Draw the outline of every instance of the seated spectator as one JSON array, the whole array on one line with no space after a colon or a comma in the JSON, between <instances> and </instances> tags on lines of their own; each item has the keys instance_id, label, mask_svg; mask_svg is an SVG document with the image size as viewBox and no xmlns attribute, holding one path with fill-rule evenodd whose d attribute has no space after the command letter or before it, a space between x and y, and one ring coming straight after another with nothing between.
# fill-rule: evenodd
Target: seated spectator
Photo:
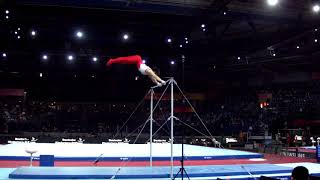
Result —
<instances>
[{"instance_id":1,"label":"seated spectator","mask_svg":"<svg viewBox=\"0 0 320 180\"><path fill-rule=\"evenodd\" d=\"M299 167L295 167L292 172L291 179L294 180L309 180L309 172L307 168L302 166L297 166Z\"/></svg>"}]
</instances>

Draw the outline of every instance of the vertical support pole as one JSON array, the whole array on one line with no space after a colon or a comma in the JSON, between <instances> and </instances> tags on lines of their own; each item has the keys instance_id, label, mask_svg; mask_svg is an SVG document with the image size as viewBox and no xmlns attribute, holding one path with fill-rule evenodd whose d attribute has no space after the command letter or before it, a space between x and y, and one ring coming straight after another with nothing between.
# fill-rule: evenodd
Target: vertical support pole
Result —
<instances>
[{"instance_id":1,"label":"vertical support pole","mask_svg":"<svg viewBox=\"0 0 320 180\"><path fill-rule=\"evenodd\" d=\"M173 99L174 101L173 92L174 80L172 77L170 81L171 85L171 141L170 139L171 147L171 167L170 178L173 179L173 144L174 138L173 134L174 130L173 131L174 121L173 123L174 119L173 109L174 107L174 103Z\"/></svg>"},{"instance_id":2,"label":"vertical support pole","mask_svg":"<svg viewBox=\"0 0 320 180\"><path fill-rule=\"evenodd\" d=\"M154 91L151 87L150 97L151 95L150 102L150 167L152 167L152 149L153 137L152 139L153 135L153 99Z\"/></svg>"},{"instance_id":3,"label":"vertical support pole","mask_svg":"<svg viewBox=\"0 0 320 180\"><path fill-rule=\"evenodd\" d=\"M33 163L32 164L33 160L33 153L30 153L30 167L34 166L32 165Z\"/></svg>"}]
</instances>

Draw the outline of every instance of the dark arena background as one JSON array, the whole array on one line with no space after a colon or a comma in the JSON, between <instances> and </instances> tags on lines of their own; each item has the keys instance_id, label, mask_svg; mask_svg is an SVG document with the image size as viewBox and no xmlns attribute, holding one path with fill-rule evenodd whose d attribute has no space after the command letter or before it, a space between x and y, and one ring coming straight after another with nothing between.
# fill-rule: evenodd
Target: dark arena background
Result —
<instances>
[{"instance_id":1,"label":"dark arena background","mask_svg":"<svg viewBox=\"0 0 320 180\"><path fill-rule=\"evenodd\" d=\"M314 0L92 0L63 0L58 1L40 0L0 0L0 179L208 179L291 179L301 180L293 174L300 174L305 179L320 179L320 153L320 0ZM114 58L141 55L141 62L136 65L117 63L107 66ZM157 84L153 82L157 74L163 81ZM308 173L296 170L299 165L307 169ZM146 70L140 71L147 63Z\"/></svg>"}]
</instances>

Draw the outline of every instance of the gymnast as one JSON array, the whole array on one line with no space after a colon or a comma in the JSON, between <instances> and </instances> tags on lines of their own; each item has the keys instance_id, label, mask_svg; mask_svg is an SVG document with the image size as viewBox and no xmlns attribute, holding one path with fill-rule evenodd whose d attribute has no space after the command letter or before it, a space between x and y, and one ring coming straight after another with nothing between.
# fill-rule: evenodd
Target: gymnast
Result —
<instances>
[{"instance_id":1,"label":"gymnast","mask_svg":"<svg viewBox=\"0 0 320 180\"><path fill-rule=\"evenodd\" d=\"M111 59L107 62L107 66L110 66L114 64L135 64L140 72L141 74L146 75L150 78L152 82L153 82L158 85L156 86L161 86L166 84L166 82L159 77L151 68L142 62L142 60L141 56L137 55L132 55L134 56L120 57L113 59Z\"/></svg>"}]
</instances>

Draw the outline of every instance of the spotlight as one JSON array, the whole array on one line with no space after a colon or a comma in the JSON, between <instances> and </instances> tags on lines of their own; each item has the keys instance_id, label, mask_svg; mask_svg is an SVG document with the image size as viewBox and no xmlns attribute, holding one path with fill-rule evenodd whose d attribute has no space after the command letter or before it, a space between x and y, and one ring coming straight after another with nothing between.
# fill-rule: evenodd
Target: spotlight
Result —
<instances>
[{"instance_id":1,"label":"spotlight","mask_svg":"<svg viewBox=\"0 0 320 180\"><path fill-rule=\"evenodd\" d=\"M123 37L124 40L128 40L129 39L129 35L128 34L124 34Z\"/></svg>"},{"instance_id":2,"label":"spotlight","mask_svg":"<svg viewBox=\"0 0 320 180\"><path fill-rule=\"evenodd\" d=\"M320 8L319 4L315 4L313 7L313 11L316 13L318 13L320 9Z\"/></svg>"},{"instance_id":3,"label":"spotlight","mask_svg":"<svg viewBox=\"0 0 320 180\"><path fill-rule=\"evenodd\" d=\"M227 13L228 12L223 12L223 15L226 15Z\"/></svg>"},{"instance_id":4,"label":"spotlight","mask_svg":"<svg viewBox=\"0 0 320 180\"><path fill-rule=\"evenodd\" d=\"M16 29L19 31L20 31L20 28Z\"/></svg>"},{"instance_id":5,"label":"spotlight","mask_svg":"<svg viewBox=\"0 0 320 180\"><path fill-rule=\"evenodd\" d=\"M182 48L183 46L184 45L180 44L179 47Z\"/></svg>"},{"instance_id":6,"label":"spotlight","mask_svg":"<svg viewBox=\"0 0 320 180\"><path fill-rule=\"evenodd\" d=\"M242 59L240 58L242 57L237 57L238 60Z\"/></svg>"},{"instance_id":7,"label":"spotlight","mask_svg":"<svg viewBox=\"0 0 320 180\"><path fill-rule=\"evenodd\" d=\"M32 36L35 36L36 35L36 31L32 30L31 33Z\"/></svg>"},{"instance_id":8,"label":"spotlight","mask_svg":"<svg viewBox=\"0 0 320 180\"><path fill-rule=\"evenodd\" d=\"M97 57L93 57L92 59L95 63L98 59Z\"/></svg>"},{"instance_id":9,"label":"spotlight","mask_svg":"<svg viewBox=\"0 0 320 180\"><path fill-rule=\"evenodd\" d=\"M142 60L142 63L145 64L146 62L146 60Z\"/></svg>"},{"instance_id":10,"label":"spotlight","mask_svg":"<svg viewBox=\"0 0 320 180\"><path fill-rule=\"evenodd\" d=\"M203 30L204 33L206 30L205 28L201 30Z\"/></svg>"},{"instance_id":11,"label":"spotlight","mask_svg":"<svg viewBox=\"0 0 320 180\"><path fill-rule=\"evenodd\" d=\"M296 46L297 49L301 48L299 47L301 46Z\"/></svg>"},{"instance_id":12,"label":"spotlight","mask_svg":"<svg viewBox=\"0 0 320 180\"><path fill-rule=\"evenodd\" d=\"M82 38L83 37L83 33L81 31L77 31L76 35L78 38Z\"/></svg>"},{"instance_id":13,"label":"spotlight","mask_svg":"<svg viewBox=\"0 0 320 180\"><path fill-rule=\"evenodd\" d=\"M9 14L9 10L6 10L5 13L8 14Z\"/></svg>"},{"instance_id":14,"label":"spotlight","mask_svg":"<svg viewBox=\"0 0 320 180\"><path fill-rule=\"evenodd\" d=\"M17 36L18 32L17 31L14 32Z\"/></svg>"},{"instance_id":15,"label":"spotlight","mask_svg":"<svg viewBox=\"0 0 320 180\"><path fill-rule=\"evenodd\" d=\"M275 58L276 54L275 53L272 54Z\"/></svg>"},{"instance_id":16,"label":"spotlight","mask_svg":"<svg viewBox=\"0 0 320 180\"><path fill-rule=\"evenodd\" d=\"M43 60L47 60L48 58L48 56L47 55L43 55L42 58Z\"/></svg>"},{"instance_id":17,"label":"spotlight","mask_svg":"<svg viewBox=\"0 0 320 180\"><path fill-rule=\"evenodd\" d=\"M173 65L175 64L175 61L171 61L170 64Z\"/></svg>"},{"instance_id":18,"label":"spotlight","mask_svg":"<svg viewBox=\"0 0 320 180\"><path fill-rule=\"evenodd\" d=\"M188 42L190 41L185 41L186 44L190 43Z\"/></svg>"},{"instance_id":19,"label":"spotlight","mask_svg":"<svg viewBox=\"0 0 320 180\"><path fill-rule=\"evenodd\" d=\"M278 4L278 0L267 0L267 1L270 6L274 6Z\"/></svg>"},{"instance_id":20,"label":"spotlight","mask_svg":"<svg viewBox=\"0 0 320 180\"><path fill-rule=\"evenodd\" d=\"M68 60L71 61L75 58L71 55L68 55Z\"/></svg>"},{"instance_id":21,"label":"spotlight","mask_svg":"<svg viewBox=\"0 0 320 180\"><path fill-rule=\"evenodd\" d=\"M171 43L172 41L171 37L170 39L169 37L167 40L168 43Z\"/></svg>"},{"instance_id":22,"label":"spotlight","mask_svg":"<svg viewBox=\"0 0 320 180\"><path fill-rule=\"evenodd\" d=\"M317 27L315 30L316 31L318 31Z\"/></svg>"},{"instance_id":23,"label":"spotlight","mask_svg":"<svg viewBox=\"0 0 320 180\"><path fill-rule=\"evenodd\" d=\"M9 16L6 16L6 19L9 19Z\"/></svg>"},{"instance_id":24,"label":"spotlight","mask_svg":"<svg viewBox=\"0 0 320 180\"><path fill-rule=\"evenodd\" d=\"M43 74L41 73L38 75L41 77L43 77Z\"/></svg>"},{"instance_id":25,"label":"spotlight","mask_svg":"<svg viewBox=\"0 0 320 180\"><path fill-rule=\"evenodd\" d=\"M205 28L206 26L207 25L203 24L202 23L201 28Z\"/></svg>"},{"instance_id":26,"label":"spotlight","mask_svg":"<svg viewBox=\"0 0 320 180\"><path fill-rule=\"evenodd\" d=\"M318 42L318 39L315 39L314 42Z\"/></svg>"},{"instance_id":27,"label":"spotlight","mask_svg":"<svg viewBox=\"0 0 320 180\"><path fill-rule=\"evenodd\" d=\"M16 37L19 39L22 37L18 36Z\"/></svg>"},{"instance_id":28,"label":"spotlight","mask_svg":"<svg viewBox=\"0 0 320 180\"><path fill-rule=\"evenodd\" d=\"M188 40L187 36L186 38L185 36L185 40Z\"/></svg>"},{"instance_id":29,"label":"spotlight","mask_svg":"<svg viewBox=\"0 0 320 180\"><path fill-rule=\"evenodd\" d=\"M3 57L7 57L7 54L6 53L2 53L2 55Z\"/></svg>"}]
</instances>

